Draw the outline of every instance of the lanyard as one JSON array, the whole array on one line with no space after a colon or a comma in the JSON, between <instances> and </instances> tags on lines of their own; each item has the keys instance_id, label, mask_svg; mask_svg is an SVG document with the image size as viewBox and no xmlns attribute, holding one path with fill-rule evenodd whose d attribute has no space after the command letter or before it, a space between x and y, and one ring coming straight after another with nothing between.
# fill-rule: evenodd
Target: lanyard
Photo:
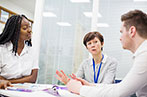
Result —
<instances>
[{"instance_id":1,"label":"lanyard","mask_svg":"<svg viewBox=\"0 0 147 97\"><path fill-rule=\"evenodd\" d=\"M104 59L104 55L102 53L102 60L101 60L99 68L97 73L97 77L96 78L95 71L95 63L93 58L92 61L93 59L93 64L94 76L94 82L97 83L98 81L99 76L101 68L103 57Z\"/></svg>"}]
</instances>

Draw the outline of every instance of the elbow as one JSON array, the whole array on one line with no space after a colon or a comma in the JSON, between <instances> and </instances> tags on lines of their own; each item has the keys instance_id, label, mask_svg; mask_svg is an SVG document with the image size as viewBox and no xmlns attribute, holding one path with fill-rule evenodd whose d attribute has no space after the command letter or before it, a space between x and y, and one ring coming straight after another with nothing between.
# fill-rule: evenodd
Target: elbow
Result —
<instances>
[{"instance_id":1,"label":"elbow","mask_svg":"<svg viewBox=\"0 0 147 97\"><path fill-rule=\"evenodd\" d=\"M32 73L29 79L30 83L35 83L37 79L38 71L38 69L34 70L32 70Z\"/></svg>"},{"instance_id":2,"label":"elbow","mask_svg":"<svg viewBox=\"0 0 147 97\"><path fill-rule=\"evenodd\" d=\"M35 83L37 78L30 78L29 82L31 83Z\"/></svg>"}]
</instances>

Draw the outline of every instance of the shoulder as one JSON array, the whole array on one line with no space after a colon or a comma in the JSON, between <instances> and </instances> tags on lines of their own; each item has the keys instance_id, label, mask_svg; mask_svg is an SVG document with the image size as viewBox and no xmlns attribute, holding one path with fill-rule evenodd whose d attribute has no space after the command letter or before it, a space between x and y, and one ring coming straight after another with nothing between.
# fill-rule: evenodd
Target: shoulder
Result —
<instances>
[{"instance_id":1,"label":"shoulder","mask_svg":"<svg viewBox=\"0 0 147 97\"><path fill-rule=\"evenodd\" d=\"M12 43L8 42L9 43L1 44L0 45L0 51L3 51L7 49L7 48L11 48L12 47Z\"/></svg>"},{"instance_id":2,"label":"shoulder","mask_svg":"<svg viewBox=\"0 0 147 97\"><path fill-rule=\"evenodd\" d=\"M106 60L106 64L113 65L113 66L117 66L118 64L118 63L117 59L113 57L107 56Z\"/></svg>"},{"instance_id":3,"label":"shoulder","mask_svg":"<svg viewBox=\"0 0 147 97\"><path fill-rule=\"evenodd\" d=\"M92 58L88 58L84 60L83 60L81 64L82 66L89 65L91 62Z\"/></svg>"},{"instance_id":4,"label":"shoulder","mask_svg":"<svg viewBox=\"0 0 147 97\"><path fill-rule=\"evenodd\" d=\"M0 44L0 48L6 48L7 47L7 43L5 44Z\"/></svg>"}]
</instances>

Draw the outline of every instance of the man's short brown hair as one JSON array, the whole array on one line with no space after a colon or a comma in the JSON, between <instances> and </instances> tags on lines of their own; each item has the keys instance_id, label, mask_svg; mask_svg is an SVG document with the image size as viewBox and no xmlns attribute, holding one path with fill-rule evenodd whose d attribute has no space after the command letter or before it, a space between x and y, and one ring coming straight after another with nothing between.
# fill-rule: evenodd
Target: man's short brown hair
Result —
<instances>
[{"instance_id":1,"label":"man's short brown hair","mask_svg":"<svg viewBox=\"0 0 147 97\"><path fill-rule=\"evenodd\" d=\"M121 21L124 22L124 26L125 26L128 31L131 26L135 26L136 28L137 33L143 38L147 39L147 14L139 10L132 10L134 11L129 11L129 12L121 16Z\"/></svg>"}]
</instances>

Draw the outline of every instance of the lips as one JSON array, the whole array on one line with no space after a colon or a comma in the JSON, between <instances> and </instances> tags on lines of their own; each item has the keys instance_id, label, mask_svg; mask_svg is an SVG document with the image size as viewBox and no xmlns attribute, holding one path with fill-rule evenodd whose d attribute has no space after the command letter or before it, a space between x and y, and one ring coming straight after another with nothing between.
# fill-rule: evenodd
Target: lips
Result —
<instances>
[{"instance_id":1,"label":"lips","mask_svg":"<svg viewBox=\"0 0 147 97\"><path fill-rule=\"evenodd\" d=\"M96 51L96 49L92 49L92 51Z\"/></svg>"},{"instance_id":2,"label":"lips","mask_svg":"<svg viewBox=\"0 0 147 97\"><path fill-rule=\"evenodd\" d=\"M27 37L30 38L31 38L31 34L28 34Z\"/></svg>"}]
</instances>

